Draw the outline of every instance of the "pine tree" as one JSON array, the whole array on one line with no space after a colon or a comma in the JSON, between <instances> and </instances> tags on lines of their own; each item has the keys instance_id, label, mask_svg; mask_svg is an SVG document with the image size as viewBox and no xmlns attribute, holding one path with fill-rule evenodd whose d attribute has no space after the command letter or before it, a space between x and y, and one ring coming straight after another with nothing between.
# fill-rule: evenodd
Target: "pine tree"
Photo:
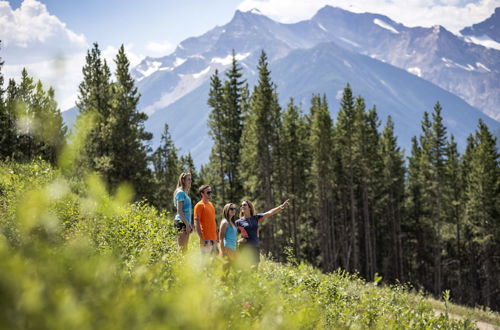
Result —
<instances>
[{"instance_id":1,"label":"pine tree","mask_svg":"<svg viewBox=\"0 0 500 330\"><path fill-rule=\"evenodd\" d=\"M165 123L164 129L161 138L160 144L151 157L154 170L155 187L155 191L153 199L153 203L158 207L165 210L171 211L175 211L171 197L177 183L177 179L181 170L181 165L177 156L178 150L175 146L169 132L168 124Z\"/></svg>"},{"instance_id":2,"label":"pine tree","mask_svg":"<svg viewBox=\"0 0 500 330\"><path fill-rule=\"evenodd\" d=\"M463 227L462 223L463 211L463 189L464 189L461 158L453 135L451 135L450 140L447 145L446 150L446 155L447 161L445 169L446 177L446 189L444 197L448 206L446 213L446 220L443 232L443 240L446 247L446 259L443 263L446 267L443 272L446 276L447 281L444 283L447 288L454 288L454 296L461 299L465 290L463 283L463 267L464 263L463 246Z\"/></svg>"},{"instance_id":3,"label":"pine tree","mask_svg":"<svg viewBox=\"0 0 500 330\"><path fill-rule=\"evenodd\" d=\"M2 68L4 63L0 57L0 160L4 160L12 157L16 143L15 124L15 119L12 106L9 106L8 98L12 93L12 89L15 89L15 87L10 85L14 83L13 79L9 81L9 90L6 91L3 86L4 84L4 77L2 72ZM0 42L0 48L1 46L1 40Z\"/></svg>"},{"instance_id":4,"label":"pine tree","mask_svg":"<svg viewBox=\"0 0 500 330\"><path fill-rule=\"evenodd\" d=\"M80 84L77 105L81 115L86 114L92 114L94 121L94 126L87 139L83 152L83 156L81 161L83 166L99 172L105 179L108 184L110 183L110 172L112 171L111 154L112 144L112 137L108 121L111 109L111 73L105 60L101 58L101 52L97 43L94 43L93 48L87 52L86 62L82 70L83 74L83 80Z\"/></svg>"},{"instance_id":5,"label":"pine tree","mask_svg":"<svg viewBox=\"0 0 500 330\"><path fill-rule=\"evenodd\" d=\"M341 243L341 254L344 267L349 271L360 271L360 239L359 234L357 193L358 185L355 178L359 178L359 152L356 148L360 145L359 141L362 121L362 115L355 106L351 88L349 84L345 87L337 120L335 139L336 149L340 163L340 175L338 179L341 198L340 202L346 211L343 215L343 229L345 230L342 236L344 238Z\"/></svg>"},{"instance_id":6,"label":"pine tree","mask_svg":"<svg viewBox=\"0 0 500 330\"><path fill-rule=\"evenodd\" d=\"M274 89L274 85L271 80L266 53L262 52L260 57L258 66L259 78L251 97L250 106L246 115L244 129L243 133L241 171L243 173L247 191L251 199L256 201L256 205L261 209L270 209L274 204L272 192L273 154L276 148L280 108L278 102Z\"/></svg>"},{"instance_id":7,"label":"pine tree","mask_svg":"<svg viewBox=\"0 0 500 330\"><path fill-rule=\"evenodd\" d=\"M280 108L275 87L271 80L266 53L262 52L259 60L258 69L259 75L258 82L254 87L248 111L245 115L244 129L242 135L242 147L240 169L244 184L244 190L255 203L257 210L267 210L273 208L275 203L273 192L274 171L275 163L279 157L277 156L279 140L278 134L280 125ZM263 228L262 242L265 249L272 250L273 238L273 222Z\"/></svg>"},{"instance_id":8,"label":"pine tree","mask_svg":"<svg viewBox=\"0 0 500 330\"><path fill-rule=\"evenodd\" d=\"M226 156L226 171L225 175L228 184L227 195L227 200L236 202L240 200L242 196L242 184L239 172L239 165L241 157L241 137L243 128L242 107L242 100L243 86L245 82L242 78L241 67L237 62L234 50L232 56L232 63L230 69L226 72L227 80L224 85L223 96L224 107L226 120L223 132L224 138L226 142L224 145L224 152Z\"/></svg>"},{"instance_id":9,"label":"pine tree","mask_svg":"<svg viewBox=\"0 0 500 330\"><path fill-rule=\"evenodd\" d=\"M46 92L43 88L42 82L38 81L35 88L35 92L32 98L32 102L29 106L33 115L33 135L34 155L38 156L54 164L55 164L59 153L62 149L65 143L65 137L67 129L63 121L61 113L56 102L54 90L50 87Z\"/></svg>"},{"instance_id":10,"label":"pine tree","mask_svg":"<svg viewBox=\"0 0 500 330\"><path fill-rule=\"evenodd\" d=\"M208 170L209 180L212 184L216 201L216 205L220 207L226 200L227 183L226 176L227 171L226 150L225 143L226 145L225 133L227 121L224 100L222 83L219 76L217 69L211 78L208 104L212 109L208 119L209 133L214 142L210 156Z\"/></svg>"},{"instance_id":11,"label":"pine tree","mask_svg":"<svg viewBox=\"0 0 500 330\"><path fill-rule=\"evenodd\" d=\"M63 146L65 142L66 127L64 125L61 114L54 96L54 90L51 88L45 90L41 81L35 83L32 77L29 76L27 70L23 69L21 76L21 82L17 85L14 80L10 80L7 92L7 98L4 104L3 121L7 127L4 133L4 142L5 150L9 150L7 153L15 159L22 161L29 161L36 158L40 158L55 164L57 155Z\"/></svg>"},{"instance_id":12,"label":"pine tree","mask_svg":"<svg viewBox=\"0 0 500 330\"><path fill-rule=\"evenodd\" d=\"M500 282L498 275L500 268L499 256L500 246L500 158L496 145L496 139L492 135L487 126L480 119L478 129L475 134L473 146L469 146L464 157L468 162L467 166L465 194L465 220L469 233L468 252L476 259L477 267L477 275L473 277L479 285L480 298L478 303L493 308L498 308L500 299Z\"/></svg>"},{"instance_id":13,"label":"pine tree","mask_svg":"<svg viewBox=\"0 0 500 330\"><path fill-rule=\"evenodd\" d=\"M16 114L17 138L17 144L15 154L15 158L23 161L27 161L34 158L36 151L34 136L35 113L33 107L29 106L34 103L35 85L33 78L28 75L27 71L24 67L21 74L21 81L16 87L14 103L14 110Z\"/></svg>"},{"instance_id":14,"label":"pine tree","mask_svg":"<svg viewBox=\"0 0 500 330\"><path fill-rule=\"evenodd\" d=\"M434 293L439 295L442 290L442 252L443 248L442 237L442 230L446 217L446 211L448 207L443 197L447 189L446 184L446 174L445 169L447 160L446 157L446 148L447 144L446 131L441 114L442 108L438 101L435 106L432 116L432 129L429 141L430 149L429 151L431 163L431 168L429 169L430 179L427 186L426 185L429 198L428 203L430 207L431 215L430 220L432 224L434 238L433 247L433 251Z\"/></svg>"},{"instance_id":15,"label":"pine tree","mask_svg":"<svg viewBox=\"0 0 500 330\"><path fill-rule=\"evenodd\" d=\"M4 158L13 158L16 156L16 152L18 143L17 134L17 125L16 127L17 119L16 111L17 103L17 87L15 82L13 79L9 79L9 82L6 91L6 96L3 105L4 111L2 115L2 128L5 128L5 130L2 129L1 133L0 146L3 159Z\"/></svg>"},{"instance_id":16,"label":"pine tree","mask_svg":"<svg viewBox=\"0 0 500 330\"><path fill-rule=\"evenodd\" d=\"M447 162L447 146L446 131L441 114L442 109L438 101L434 108L431 121L426 111L422 123L422 132L418 154L410 157L409 188L411 196L410 214L415 214L413 229L417 243L417 252L416 263L418 267L416 271L418 281L435 294L441 294L443 276L442 272L443 240L443 231L446 221L446 214L450 207L445 193L449 190L446 170Z\"/></svg>"},{"instance_id":17,"label":"pine tree","mask_svg":"<svg viewBox=\"0 0 500 330\"><path fill-rule=\"evenodd\" d=\"M208 103L212 110L210 114L208 123L210 128L209 132L214 142L210 157L211 176L214 187L215 201L219 208L229 201L237 201L241 199L242 195L242 185L239 170L241 147L241 137L243 125L242 110L243 105L242 100L245 81L241 79L242 75L241 68L237 63L235 54L233 49L232 65L226 73L227 80L223 82L219 78L217 69L211 80L211 85L209 95Z\"/></svg>"},{"instance_id":18,"label":"pine tree","mask_svg":"<svg viewBox=\"0 0 500 330\"><path fill-rule=\"evenodd\" d=\"M111 164L108 180L111 189L116 188L121 182L128 182L133 185L139 198L144 197L149 195L150 186L148 183L151 179L151 173L148 168L147 159L150 149L147 145L146 142L152 139L152 134L145 131L144 123L147 119L147 114L138 111L137 106L140 96L137 91L134 81L130 74L129 69L130 63L125 53L124 47L122 44L115 59L116 67L115 76L117 81L112 84L112 102L109 111L109 116L105 121L110 132L110 152L109 156Z\"/></svg>"},{"instance_id":19,"label":"pine tree","mask_svg":"<svg viewBox=\"0 0 500 330\"><path fill-rule=\"evenodd\" d=\"M280 164L278 169L279 177L277 181L280 188L281 198L290 198L291 204L289 209L280 221L282 230L278 232L278 245L284 247L288 245L293 249L294 255L298 260L304 259L308 257L307 252L312 250L316 244L316 235L314 231L315 224L311 222L310 215L309 202L312 196L308 185L310 178L310 170L311 162L309 140L309 128L304 116L299 108L294 104L294 100L290 99L287 109L283 116L283 121L280 132L280 146L282 154Z\"/></svg>"},{"instance_id":20,"label":"pine tree","mask_svg":"<svg viewBox=\"0 0 500 330\"><path fill-rule=\"evenodd\" d=\"M404 281L403 262L403 251L401 237L401 225L404 209L404 177L405 173L403 153L397 144L397 139L394 134L394 124L390 115L383 132L380 145L383 164L383 169L381 175L382 181L384 185L380 202L381 213L379 214L381 224L379 224L377 245L381 262L379 267L388 279L395 280Z\"/></svg>"},{"instance_id":21,"label":"pine tree","mask_svg":"<svg viewBox=\"0 0 500 330\"><path fill-rule=\"evenodd\" d=\"M360 237L364 238L361 242L363 265L363 275L369 280L373 280L373 275L377 272L376 247L376 229L379 224L374 220L380 218L377 213L377 206L382 190L383 181L381 181L382 171L383 165L380 150L380 135L378 131L380 124L375 107L366 112L364 99L361 96L356 98L357 115L361 117L361 127L357 149L359 153L359 159L360 175L357 181L359 181L359 188L361 216L362 220L360 224Z\"/></svg>"},{"instance_id":22,"label":"pine tree","mask_svg":"<svg viewBox=\"0 0 500 330\"><path fill-rule=\"evenodd\" d=\"M333 191L335 191L333 172L333 160L332 155L334 151L333 140L333 124L325 97L323 101L319 95L313 95L311 100L310 117L311 122L310 129L311 132L309 142L311 150L311 176L313 191L313 195L310 204L315 211L312 215L314 220L317 225L317 231L319 235L319 248L321 251L321 265L324 270L328 271L332 271L337 268L337 261L339 250L337 246L336 223L334 208L334 200Z\"/></svg>"}]
</instances>

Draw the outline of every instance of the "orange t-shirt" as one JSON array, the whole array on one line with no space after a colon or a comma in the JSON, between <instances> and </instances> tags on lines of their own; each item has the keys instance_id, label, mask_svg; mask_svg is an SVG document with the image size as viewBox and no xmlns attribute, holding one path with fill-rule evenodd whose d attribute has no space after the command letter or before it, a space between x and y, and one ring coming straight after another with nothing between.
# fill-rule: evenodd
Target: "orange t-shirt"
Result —
<instances>
[{"instance_id":1,"label":"orange t-shirt","mask_svg":"<svg viewBox=\"0 0 500 330\"><path fill-rule=\"evenodd\" d=\"M199 220L201 230L204 240L218 240L217 235L217 227L215 217L215 208L211 202L205 203L203 201L199 201L194 208L194 218Z\"/></svg>"}]
</instances>

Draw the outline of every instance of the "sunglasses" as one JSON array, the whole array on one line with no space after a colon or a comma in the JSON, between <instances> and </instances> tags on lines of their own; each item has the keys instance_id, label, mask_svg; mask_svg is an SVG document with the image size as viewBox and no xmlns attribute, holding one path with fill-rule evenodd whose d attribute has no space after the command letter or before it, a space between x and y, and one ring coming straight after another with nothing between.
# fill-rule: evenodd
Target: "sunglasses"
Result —
<instances>
[{"instance_id":1,"label":"sunglasses","mask_svg":"<svg viewBox=\"0 0 500 330\"><path fill-rule=\"evenodd\" d=\"M234 207L230 207L229 210L234 211L237 209Z\"/></svg>"},{"instance_id":2,"label":"sunglasses","mask_svg":"<svg viewBox=\"0 0 500 330\"><path fill-rule=\"evenodd\" d=\"M209 195L213 192L212 191L209 191L205 192L205 194Z\"/></svg>"}]
</instances>

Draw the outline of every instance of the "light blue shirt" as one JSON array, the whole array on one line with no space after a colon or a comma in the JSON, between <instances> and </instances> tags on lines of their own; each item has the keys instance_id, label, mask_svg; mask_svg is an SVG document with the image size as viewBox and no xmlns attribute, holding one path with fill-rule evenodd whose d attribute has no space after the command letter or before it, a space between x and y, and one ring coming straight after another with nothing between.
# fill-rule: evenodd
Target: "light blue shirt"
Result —
<instances>
[{"instance_id":1,"label":"light blue shirt","mask_svg":"<svg viewBox=\"0 0 500 330\"><path fill-rule=\"evenodd\" d=\"M232 250L236 250L237 233L237 229L236 226L232 226L230 222L228 220L228 225L225 232L224 243L224 247L226 247Z\"/></svg>"},{"instance_id":2,"label":"light blue shirt","mask_svg":"<svg viewBox=\"0 0 500 330\"><path fill-rule=\"evenodd\" d=\"M192 205L190 197L182 190L178 190L176 194L175 193L174 207L178 208L177 207L178 202L182 202L182 210L186 220L191 224L192 222L191 216L192 214ZM178 211L175 217L175 220L179 221L183 221L180 217Z\"/></svg>"}]
</instances>

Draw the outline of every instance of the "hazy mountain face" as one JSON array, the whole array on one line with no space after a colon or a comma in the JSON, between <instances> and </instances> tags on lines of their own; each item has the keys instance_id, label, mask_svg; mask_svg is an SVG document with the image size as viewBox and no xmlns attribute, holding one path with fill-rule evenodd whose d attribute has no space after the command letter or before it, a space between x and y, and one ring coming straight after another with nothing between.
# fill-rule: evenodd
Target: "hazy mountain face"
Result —
<instances>
[{"instance_id":1,"label":"hazy mountain face","mask_svg":"<svg viewBox=\"0 0 500 330\"><path fill-rule=\"evenodd\" d=\"M191 151L197 164L207 162L212 142L207 134L206 120L210 111L207 105L209 77L217 70L224 76L223 72L230 64L233 49L244 70L244 76L251 86L255 81L256 67L259 54L264 49L268 55L272 78L277 85L282 107L291 96L302 103L302 109L307 110L311 93L325 93L329 99L331 112L335 114L342 89L349 81L356 95L361 94L369 107L376 105L382 120L390 113L394 118L401 145L409 151L410 137L420 133L420 122L424 111L431 111L436 102L440 101L444 108L444 116L449 129L464 146L465 136L475 130L478 118L482 118L491 126L496 127L500 124L483 115L478 109L495 118L500 119L500 51L475 44L451 33L442 27L426 28L408 28L382 15L358 14L327 6L321 9L312 19L292 24L278 23L256 12L237 12L228 24L215 28L201 36L187 39L180 43L172 54L158 58L147 58L132 70L141 94L140 108L151 116L145 127L154 134L154 148L160 139L163 123L168 122L174 142L183 152Z\"/></svg>"},{"instance_id":2,"label":"hazy mountain face","mask_svg":"<svg viewBox=\"0 0 500 330\"><path fill-rule=\"evenodd\" d=\"M496 8L494 13L491 17L484 21L473 25L471 27L467 27L461 30L460 33L465 36L473 36L481 38L485 38L486 37L499 43L500 43L500 7Z\"/></svg>"}]
</instances>

